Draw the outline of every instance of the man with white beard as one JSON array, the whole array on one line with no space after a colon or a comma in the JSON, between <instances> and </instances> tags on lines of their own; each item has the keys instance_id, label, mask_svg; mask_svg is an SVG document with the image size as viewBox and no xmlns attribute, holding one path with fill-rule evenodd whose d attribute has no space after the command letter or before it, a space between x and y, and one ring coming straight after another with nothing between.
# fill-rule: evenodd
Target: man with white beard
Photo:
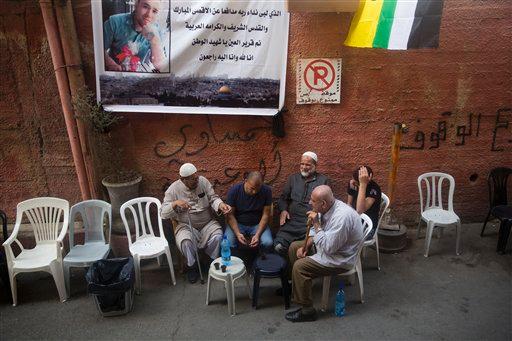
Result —
<instances>
[{"instance_id":1,"label":"man with white beard","mask_svg":"<svg viewBox=\"0 0 512 341\"><path fill-rule=\"evenodd\" d=\"M280 228L274 240L274 247L277 252L282 255L286 255L289 247L292 242L305 238L307 215L307 211L311 211L310 199L312 191L318 186L323 185L329 185L329 179L323 174L317 173L316 169L318 160L317 156L314 152L308 151L302 155L300 163L300 172L290 175L279 199L278 204L280 212Z\"/></svg>"}]
</instances>

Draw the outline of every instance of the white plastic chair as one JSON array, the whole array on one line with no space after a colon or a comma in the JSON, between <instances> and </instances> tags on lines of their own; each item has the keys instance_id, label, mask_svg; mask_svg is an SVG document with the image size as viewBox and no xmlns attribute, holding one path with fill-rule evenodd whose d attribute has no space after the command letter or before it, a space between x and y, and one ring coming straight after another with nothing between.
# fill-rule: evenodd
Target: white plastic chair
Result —
<instances>
[{"instance_id":1,"label":"white plastic chair","mask_svg":"<svg viewBox=\"0 0 512 341\"><path fill-rule=\"evenodd\" d=\"M461 224L460 219L455 213L453 209L453 197L455 185L454 178L449 174L437 172L424 173L418 177L418 184L420 199L421 214L418 225L417 237L419 240L420 234L421 222L425 221L427 225L426 239L425 243L424 256L428 257L429 248L434 227L447 227L456 224L456 254L460 255ZM442 191L443 183L446 179L449 183L447 203L447 209L444 209ZM426 191L426 199L424 202L423 193L423 184L425 185Z\"/></svg>"},{"instance_id":2,"label":"white plastic chair","mask_svg":"<svg viewBox=\"0 0 512 341\"><path fill-rule=\"evenodd\" d=\"M377 227L373 236L372 239L365 241L363 247L364 247L363 254L364 255L365 255L366 247L373 245L375 245L376 250L377 262L377 267L379 271L380 269L379 244L378 241L378 231L380 227L383 217L387 210L390 204L390 202L389 198L386 194L382 193L381 192L381 197L380 214Z\"/></svg>"},{"instance_id":3,"label":"white plastic chair","mask_svg":"<svg viewBox=\"0 0 512 341\"><path fill-rule=\"evenodd\" d=\"M130 252L134 259L136 279L136 285L137 293L140 294L141 290L141 280L140 263L141 259L157 258L160 265L159 255L166 254L171 274L172 283L176 285L174 270L169 245L164 235L161 216L160 215L161 203L157 198L147 197L140 197L125 202L120 208L121 217L125 227L128 238ZM160 236L155 236L150 215L151 204L155 205ZM126 216L126 209L131 212L135 226L135 240L132 242L129 223Z\"/></svg>"},{"instance_id":4,"label":"white plastic chair","mask_svg":"<svg viewBox=\"0 0 512 341\"><path fill-rule=\"evenodd\" d=\"M355 264L353 268L345 272L335 275L336 276L350 276L356 274L358 278L360 294L361 303L364 303L364 296L363 275L361 261L361 252L364 246L364 242L374 226L371 220L365 213L361 214L361 218L363 222L363 238L359 243L357 247L357 258ZM329 295L331 278L333 276L323 276L323 286L322 295L321 310L326 311L328 304Z\"/></svg>"},{"instance_id":5,"label":"white plastic chair","mask_svg":"<svg viewBox=\"0 0 512 341\"><path fill-rule=\"evenodd\" d=\"M108 255L110 250L110 246L105 240L103 229L105 214L108 216L109 242L112 222L112 214L111 205L105 201L97 200L88 200L76 204L71 207L69 230L69 240L70 250L64 259L64 272L67 296L70 297L70 267L88 267L94 262L101 259L105 259ZM83 222L84 232L84 245L74 245L74 228L77 215L81 216Z\"/></svg>"},{"instance_id":6,"label":"white plastic chair","mask_svg":"<svg viewBox=\"0 0 512 341\"><path fill-rule=\"evenodd\" d=\"M9 238L3 243L5 249L13 302L13 306L17 306L17 294L16 277L19 273L28 272L44 271L52 274L59 294L60 299L63 303L67 298L64 280L62 262L63 240L67 231L69 216L69 204L67 200L50 197L41 197L23 201L17 205L17 211L16 220L13 232ZM36 246L31 249L25 249L17 237L24 214L27 217L33 230ZM14 241L22 251L15 257L11 245ZM60 221L63 216L62 224Z\"/></svg>"}]
</instances>

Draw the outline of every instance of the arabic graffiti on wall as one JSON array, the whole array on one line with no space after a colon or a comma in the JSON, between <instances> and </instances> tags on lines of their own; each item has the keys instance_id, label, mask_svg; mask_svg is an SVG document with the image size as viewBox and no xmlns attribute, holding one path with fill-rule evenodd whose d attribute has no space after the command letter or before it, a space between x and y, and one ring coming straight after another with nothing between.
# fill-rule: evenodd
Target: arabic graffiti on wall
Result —
<instances>
[{"instance_id":1,"label":"arabic graffiti on wall","mask_svg":"<svg viewBox=\"0 0 512 341\"><path fill-rule=\"evenodd\" d=\"M490 151L497 152L512 151L512 109L508 108L500 108L491 116L485 116L481 113L475 113L457 114L450 111L443 112L440 117L435 123L434 130L416 129L413 135L412 142L410 137L404 136L405 143L401 146L401 150L429 150L441 148L443 144L450 143L457 147L466 145L470 139L478 138L482 136L482 126L484 122L492 125L492 140L489 147ZM456 120L462 117L466 122L463 124L457 124ZM422 123L421 119L416 119L417 124Z\"/></svg>"},{"instance_id":2,"label":"arabic graffiti on wall","mask_svg":"<svg viewBox=\"0 0 512 341\"><path fill-rule=\"evenodd\" d=\"M266 183L270 185L274 183L280 174L282 166L281 154L279 148L279 140L273 136L271 138L271 122L264 120L264 125L254 126L241 131L226 131L219 135L216 128L210 116L207 116L207 128L203 130L190 124L182 125L179 129L179 135L182 141L177 148L170 148L172 144L171 141L160 141L156 143L153 149L155 154L158 158L165 159L168 165L178 168L184 163L199 156L204 156L208 149L217 148L226 148L223 144L235 144L247 148L262 148L262 155L256 163L245 168L235 168L231 166L224 166L221 177L209 179L214 187L227 185L244 179L250 171L259 170L262 174ZM273 140L270 145L265 143L265 146L258 145L257 138L263 135ZM163 177L162 189L165 190L174 180L167 177ZM207 169L198 169L202 173L208 173ZM201 142L199 144L191 142L197 140L198 137ZM247 144L253 144L253 146L247 146Z\"/></svg>"}]
</instances>

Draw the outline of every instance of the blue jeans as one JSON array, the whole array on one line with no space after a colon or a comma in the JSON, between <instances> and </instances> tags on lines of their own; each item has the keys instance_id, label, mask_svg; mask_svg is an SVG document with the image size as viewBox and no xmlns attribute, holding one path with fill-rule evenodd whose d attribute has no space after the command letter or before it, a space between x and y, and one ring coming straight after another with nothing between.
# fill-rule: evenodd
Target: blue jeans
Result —
<instances>
[{"instance_id":1,"label":"blue jeans","mask_svg":"<svg viewBox=\"0 0 512 341\"><path fill-rule=\"evenodd\" d=\"M259 246L264 249L271 249L273 245L273 241L271 232L269 226L267 225L264 230L260 237ZM229 241L232 248L238 248L238 240L235 235L233 231L229 225L226 225L225 235ZM257 233L258 225L251 226L247 226L242 224L237 224L241 234L253 236Z\"/></svg>"}]
</instances>

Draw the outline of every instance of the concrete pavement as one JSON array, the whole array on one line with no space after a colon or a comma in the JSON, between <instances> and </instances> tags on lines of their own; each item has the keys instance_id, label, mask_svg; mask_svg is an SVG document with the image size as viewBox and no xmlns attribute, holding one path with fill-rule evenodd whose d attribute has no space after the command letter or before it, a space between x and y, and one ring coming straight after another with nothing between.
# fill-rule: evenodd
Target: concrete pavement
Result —
<instances>
[{"instance_id":1,"label":"concrete pavement","mask_svg":"<svg viewBox=\"0 0 512 341\"><path fill-rule=\"evenodd\" d=\"M143 293L136 297L133 311L125 316L105 318L98 313L92 298L87 296L83 269L73 269L71 283L72 296L66 303L60 303L52 277L43 273L20 275L18 282L18 307L9 306L3 292L0 304L0 338L4 340L21 339L169 339L233 340L274 339L299 340L305 339L410 340L460 340L479 339L512 340L512 258L510 253L501 257L495 252L497 233L495 228L487 227L487 237L479 238L480 224L463 225L462 256L455 256L455 229L446 229L442 239L433 238L428 259L422 256L424 239L415 240L415 230L409 231L410 247L400 254L381 254L381 271L377 270L374 250L368 250L367 257L363 262L364 272L365 304L360 304L357 284L346 288L346 317L338 318L333 315L334 298L339 280L332 280L329 311L319 314L319 321L312 323L293 324L285 320L282 298L273 294L280 284L278 280L262 279L259 310L253 310L242 280L237 282L236 297L237 316L231 318L228 314L224 288L220 282L214 282L211 305L205 306L206 285L197 284L191 285L179 273L177 286L171 286L168 267L157 267L156 261L150 261L142 268ZM317 281L314 288L315 300L320 305L321 282Z\"/></svg>"}]
</instances>

